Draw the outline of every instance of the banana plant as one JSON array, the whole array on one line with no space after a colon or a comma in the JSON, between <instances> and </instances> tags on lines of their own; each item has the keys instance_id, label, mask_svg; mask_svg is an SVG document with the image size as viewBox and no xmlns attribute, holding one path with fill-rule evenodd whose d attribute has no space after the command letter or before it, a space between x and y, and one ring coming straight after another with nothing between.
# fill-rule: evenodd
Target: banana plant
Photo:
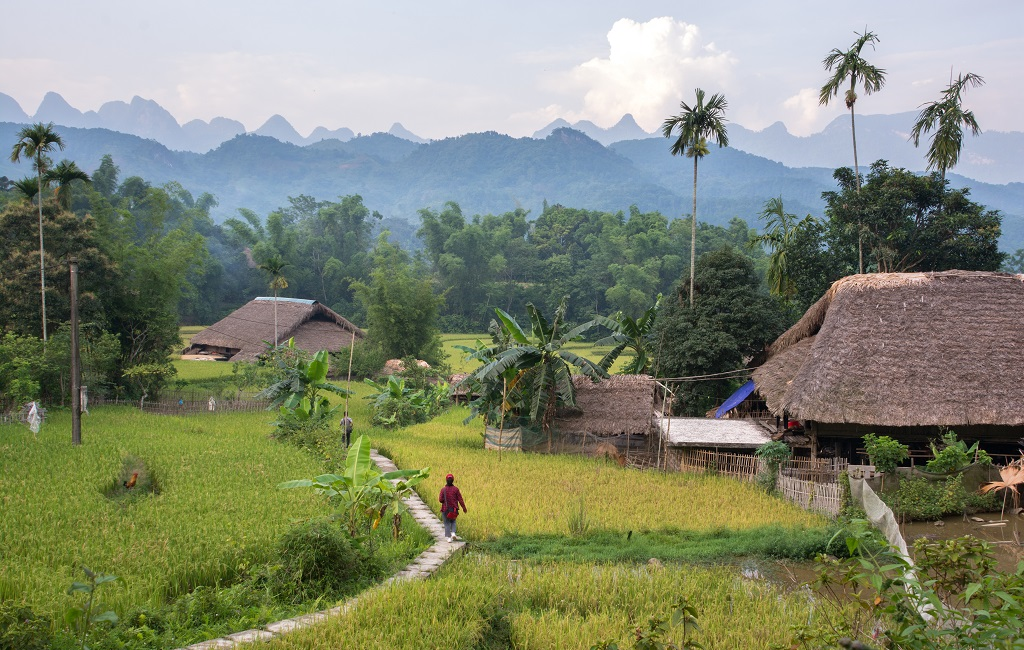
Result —
<instances>
[{"instance_id":1,"label":"banana plant","mask_svg":"<svg viewBox=\"0 0 1024 650\"><path fill-rule=\"evenodd\" d=\"M343 396L352 395L351 391L326 381L329 369L329 358L326 350L320 350L309 360L287 354L284 358L296 358L291 364L281 361L284 378L259 393L258 397L272 400L270 409L279 408L282 415L295 417L301 421L329 416L337 407L331 409L329 400L324 393L328 392ZM287 346L289 353L294 351L294 339L289 339Z\"/></svg>"},{"instance_id":2,"label":"banana plant","mask_svg":"<svg viewBox=\"0 0 1024 650\"><path fill-rule=\"evenodd\" d=\"M633 353L633 358L622 371L623 374L646 374L650 368L653 355L651 349L651 337L662 298L660 293L653 306L648 309L636 320L619 312L612 317L596 316L591 322L611 330L612 334L598 341L597 346L610 345L615 346L597 363L602 369L609 370L622 352L628 349Z\"/></svg>"},{"instance_id":3,"label":"banana plant","mask_svg":"<svg viewBox=\"0 0 1024 650\"><path fill-rule=\"evenodd\" d=\"M326 496L339 507L339 515L353 537L359 537L363 524L367 524L375 530L389 510L393 513L393 533L397 537L397 523L406 509L402 500L411 494L414 486L429 476L430 468L398 470L384 473L377 468L370 456L370 439L363 434L353 441L348 453L343 474L324 474L311 479L303 479L284 482L277 486L281 489L309 487Z\"/></svg>"}]
</instances>

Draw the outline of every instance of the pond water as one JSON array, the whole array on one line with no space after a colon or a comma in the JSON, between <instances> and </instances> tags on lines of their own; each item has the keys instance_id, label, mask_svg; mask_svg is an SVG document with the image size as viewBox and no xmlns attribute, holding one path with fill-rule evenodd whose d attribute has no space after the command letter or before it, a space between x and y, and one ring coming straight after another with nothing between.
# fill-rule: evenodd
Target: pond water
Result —
<instances>
[{"instance_id":1,"label":"pond water","mask_svg":"<svg viewBox=\"0 0 1024 650\"><path fill-rule=\"evenodd\" d=\"M1014 524L1017 524L1017 538L1024 540L1024 517L1007 514L1000 524L1000 513L979 514L965 520L962 516L949 517L938 522L917 522L905 524L900 527L908 546L912 548L914 540L923 537L935 540L943 540L970 535L991 543L997 562L997 568L1000 572L1015 573L1018 562L1024 561L1024 547L1019 545L1014 535ZM767 580L785 588L798 589L817 578L817 573L814 562L776 561L748 558L737 563L737 568L743 578L750 580Z\"/></svg>"}]
</instances>

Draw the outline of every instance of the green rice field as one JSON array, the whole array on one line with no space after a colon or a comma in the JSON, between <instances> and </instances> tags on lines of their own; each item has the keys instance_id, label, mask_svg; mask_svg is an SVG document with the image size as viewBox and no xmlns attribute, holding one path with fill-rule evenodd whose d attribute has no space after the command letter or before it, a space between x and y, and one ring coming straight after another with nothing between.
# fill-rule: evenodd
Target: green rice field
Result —
<instances>
[{"instance_id":1,"label":"green rice field","mask_svg":"<svg viewBox=\"0 0 1024 650\"><path fill-rule=\"evenodd\" d=\"M349 407L356 429L403 468L431 467L431 477L417 489L434 511L443 475L452 471L466 499L469 513L459 518L459 535L470 542L469 552L453 559L433 578L372 591L347 615L269 644L269 648L585 648L610 639L630 648L633 631L653 616L668 616L677 597L686 597L697 609L702 631L696 638L707 648L763 647L788 640L788 625L807 620L807 600L761 580L745 580L734 566L691 565L671 558L702 557L702 547L716 559L757 546L758 538L819 535L829 522L746 484L718 477L635 470L585 456L484 451L480 420L463 424L469 410L458 406L430 422L395 431L370 427L369 386L353 381ZM328 513L328 505L311 491L275 489L279 482L321 474L323 466L307 453L269 439L271 413L215 413L184 418L142 414L131 408L100 407L84 418L82 448L71 447L69 414L55 411L37 437L20 425L0 426L0 601L23 602L58 619L68 605L67 585L81 578L81 565L125 579L108 588L104 604L120 612L143 605L158 606L198 586L224 584L268 557L277 538L295 522ZM118 480L124 457L142 457L157 479L161 492L121 503L103 495ZM174 360L179 379L201 381L231 376L231 363ZM476 335L447 335L444 345L473 344ZM585 519L590 536L573 536L572 518ZM666 567L646 566L646 552L666 558ZM665 552L665 543L691 546L686 553ZM604 352L583 346L577 352L598 359ZM461 352L449 358L458 371Z\"/></svg>"},{"instance_id":2,"label":"green rice field","mask_svg":"<svg viewBox=\"0 0 1024 650\"><path fill-rule=\"evenodd\" d=\"M281 481L318 474L318 463L300 450L268 440L267 414L221 414L211 417L192 418L146 415L127 407L104 407L83 417L83 446L71 447L69 413L55 413L35 437L21 424L0 427L0 600L25 601L41 613L60 614L68 601L65 591L72 581L82 579L81 565L124 578L107 592L107 603L119 611L141 604L158 605L197 586L227 581L249 566L266 558L278 536L296 520L328 513L327 504L305 492L276 490ZM130 454L142 459L158 481L160 493L119 504L103 494L118 481L123 459Z\"/></svg>"},{"instance_id":3,"label":"green rice field","mask_svg":"<svg viewBox=\"0 0 1024 650\"><path fill-rule=\"evenodd\" d=\"M585 650L602 641L616 641L620 648L630 648L637 628L645 626L651 616L670 617L675 600L683 596L696 609L700 630L691 638L709 649L766 648L790 640L790 626L807 620L810 610L808 599L800 593L788 593L764 581L747 580L731 567L603 565L559 562L535 565L472 554L452 560L429 580L403 584L369 594L352 612L310 629L296 632L267 644L271 650L349 648L368 650L447 648L453 649L500 648ZM669 637L678 643L681 635L678 629Z\"/></svg>"}]
</instances>

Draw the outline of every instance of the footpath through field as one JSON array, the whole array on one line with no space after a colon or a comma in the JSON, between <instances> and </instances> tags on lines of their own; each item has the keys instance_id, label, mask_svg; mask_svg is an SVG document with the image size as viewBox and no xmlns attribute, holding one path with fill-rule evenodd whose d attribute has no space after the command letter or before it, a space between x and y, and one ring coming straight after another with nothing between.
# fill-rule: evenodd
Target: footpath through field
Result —
<instances>
[{"instance_id":1,"label":"footpath through field","mask_svg":"<svg viewBox=\"0 0 1024 650\"><path fill-rule=\"evenodd\" d=\"M339 616L353 608L361 598L375 590L384 588L393 583L429 577L443 565L455 552L464 547L465 543L461 541L449 542L445 539L443 524L419 495L415 493L404 500L416 522L430 533L436 542L401 571L382 583L367 590L334 608L279 621L268 624L261 629L253 629L194 644L178 650L210 650L218 648L233 648L244 644L273 639L283 634L315 625L330 618ZM392 461L372 449L370 457L383 473L399 469Z\"/></svg>"}]
</instances>

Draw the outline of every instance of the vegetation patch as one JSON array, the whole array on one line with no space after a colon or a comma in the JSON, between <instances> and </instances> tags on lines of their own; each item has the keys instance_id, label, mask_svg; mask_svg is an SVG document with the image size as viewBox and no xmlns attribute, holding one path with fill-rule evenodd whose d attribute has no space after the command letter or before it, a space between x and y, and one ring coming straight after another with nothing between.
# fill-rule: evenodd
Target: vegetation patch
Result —
<instances>
[{"instance_id":1,"label":"vegetation patch","mask_svg":"<svg viewBox=\"0 0 1024 650\"><path fill-rule=\"evenodd\" d=\"M566 537L562 535L507 535L492 541L478 542L479 548L514 560L592 562L646 562L653 557L663 561L704 563L733 560L742 557L777 559L809 560L821 553L844 555L844 550L833 539L835 531L822 528L786 528L778 526L767 527L740 531L726 530L703 531L681 530L631 531L595 531L580 537Z\"/></svg>"},{"instance_id":2,"label":"vegetation patch","mask_svg":"<svg viewBox=\"0 0 1024 650\"><path fill-rule=\"evenodd\" d=\"M121 468L117 476L104 492L107 498L123 503L128 503L149 495L155 496L160 494L160 487L156 476L147 466L144 460L134 455L127 455L122 462Z\"/></svg>"}]
</instances>

